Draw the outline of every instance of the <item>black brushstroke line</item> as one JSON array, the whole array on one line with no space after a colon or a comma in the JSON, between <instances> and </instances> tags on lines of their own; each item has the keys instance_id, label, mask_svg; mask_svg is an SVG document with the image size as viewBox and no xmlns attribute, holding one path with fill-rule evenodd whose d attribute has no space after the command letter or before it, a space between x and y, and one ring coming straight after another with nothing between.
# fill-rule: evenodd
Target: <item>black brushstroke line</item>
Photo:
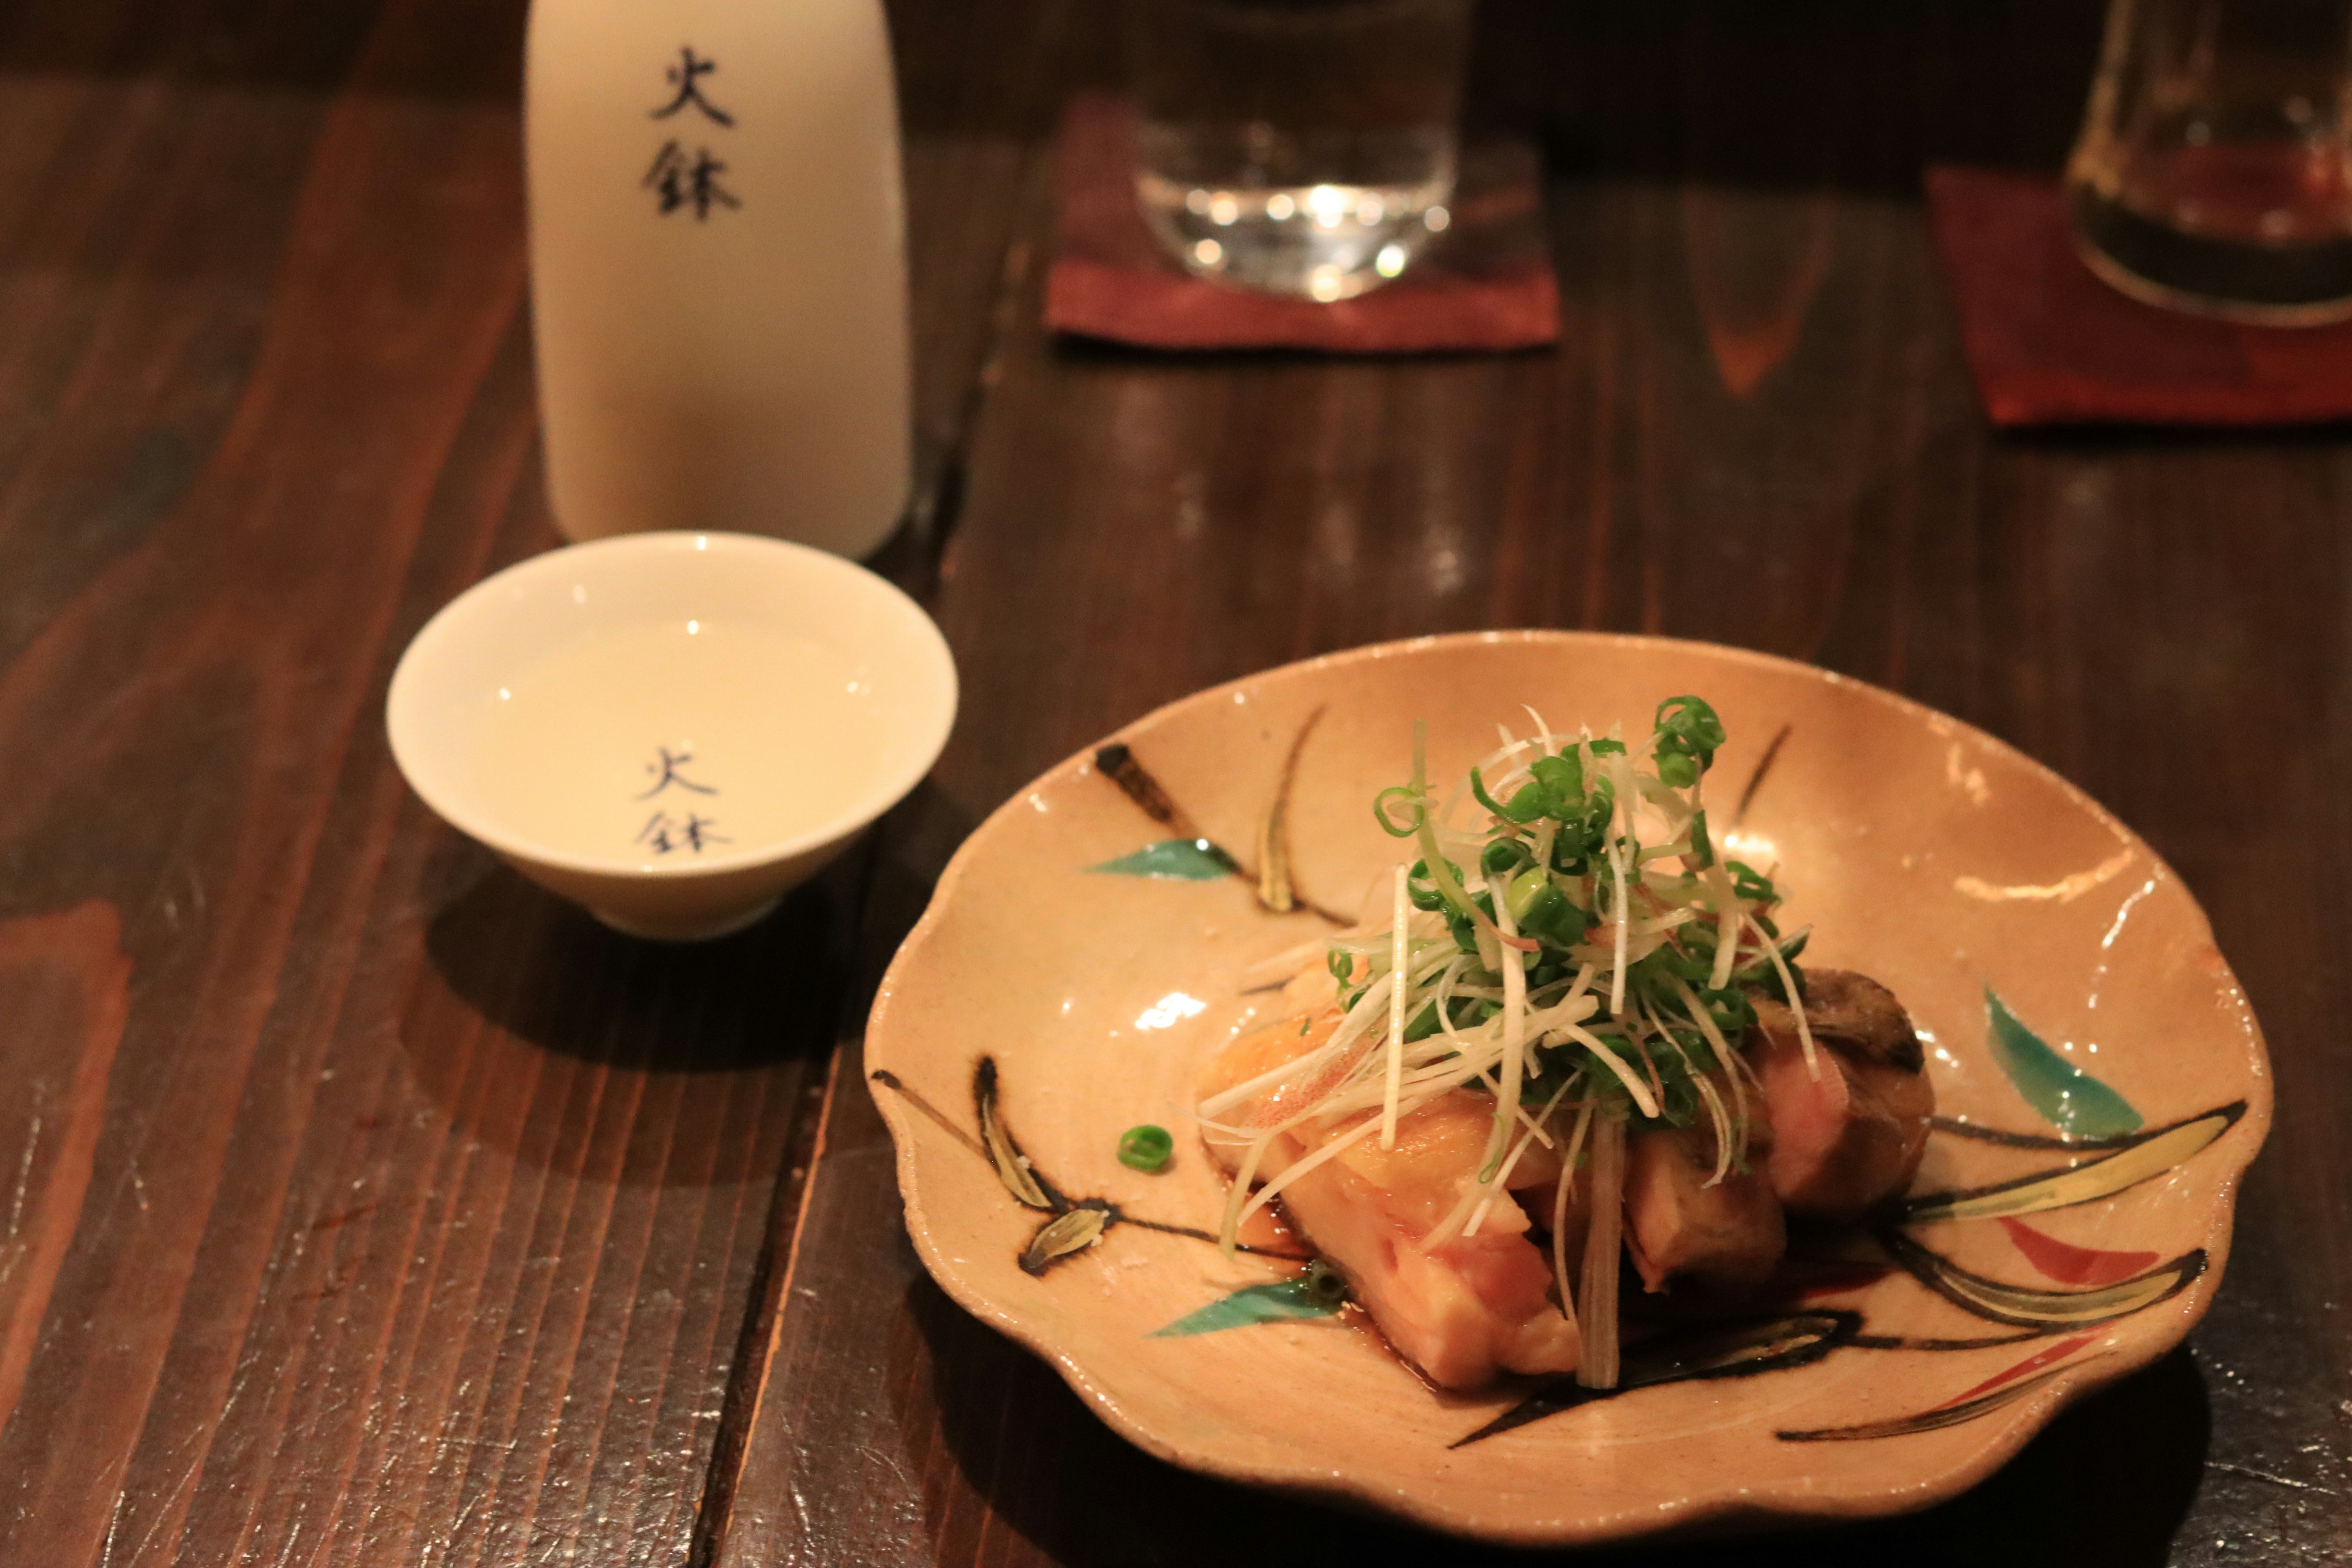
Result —
<instances>
[{"instance_id":1,"label":"black brushstroke line","mask_svg":"<svg viewBox=\"0 0 2352 1568\"><path fill-rule=\"evenodd\" d=\"M1259 904L1272 912L1286 913L1306 902L1299 896L1292 874L1288 847L1287 817L1297 766L1305 746L1326 709L1318 705L1298 728L1286 754L1273 797L1260 824L1259 845L1261 855L1255 884Z\"/></svg>"},{"instance_id":2,"label":"black brushstroke line","mask_svg":"<svg viewBox=\"0 0 2352 1568\"><path fill-rule=\"evenodd\" d=\"M1271 912L1285 913L1301 908L1343 928L1355 923L1326 909L1299 890L1289 850L1289 807L1298 765L1307 742L1328 710L1325 704L1310 712L1295 735L1280 773L1274 800L1268 809L1264 842L1265 859L1257 883L1259 903ZM1282 894L1289 902L1279 905L1267 897L1266 873L1278 873Z\"/></svg>"},{"instance_id":3,"label":"black brushstroke line","mask_svg":"<svg viewBox=\"0 0 2352 1568\"><path fill-rule=\"evenodd\" d=\"M1898 1335L1857 1334L1847 1342L1850 1348L1862 1350L1938 1352L1958 1352L2022 1343L2039 1339L2051 1338L2067 1331L2063 1327L2022 1331L2010 1334L1957 1338L1915 1338Z\"/></svg>"},{"instance_id":4,"label":"black brushstroke line","mask_svg":"<svg viewBox=\"0 0 2352 1568\"><path fill-rule=\"evenodd\" d=\"M1213 1245L1221 1245L1221 1237L1206 1230L1139 1218L1114 1209L1121 1222L1151 1231L1194 1239ZM1261 1247L1236 1241L1235 1250L1263 1257L1301 1263L1314 1262L1316 1255L1280 1248Z\"/></svg>"},{"instance_id":5,"label":"black brushstroke line","mask_svg":"<svg viewBox=\"0 0 2352 1568\"><path fill-rule=\"evenodd\" d=\"M1070 1198L1028 1160L1001 1114L995 1118L1007 1143L1024 1163L1031 1177L1055 1207L1039 1227L1040 1231L1074 1209L1092 1209L1107 1215L1103 1236L1120 1224L1219 1246L1221 1237L1205 1230L1147 1219L1126 1213L1118 1205L1101 1198ZM956 1125L930 1101L887 1069L871 1069L868 1080L894 1090L949 1132L992 1170L996 1163L983 1142ZM1300 1263L1313 1262L1315 1255L1236 1241L1236 1251L1278 1260ZM992 1058L983 1058L975 1068L975 1091L982 1070L988 1074L992 1100L996 1069ZM1082 1248L1045 1261L1045 1268L1088 1249ZM1027 1269L1034 1274L1044 1273L1044 1268Z\"/></svg>"},{"instance_id":6,"label":"black brushstroke line","mask_svg":"<svg viewBox=\"0 0 2352 1568\"><path fill-rule=\"evenodd\" d=\"M1958 1291L1950 1282L1955 1277L1993 1290L2028 1290L1966 1269L1895 1229L1881 1231L1878 1238L1893 1257L1922 1284L1975 1318L2016 1327L2066 1331L2093 1328L2140 1312L2177 1295L2203 1273L2210 1258L2205 1248L2195 1248L2140 1274L2080 1291L2031 1289L2031 1293L2060 1298L2083 1296L2150 1280L2169 1272L2175 1276L2171 1286L2157 1298L2095 1318L2070 1319L2061 1322L2000 1311Z\"/></svg>"},{"instance_id":7,"label":"black brushstroke line","mask_svg":"<svg viewBox=\"0 0 2352 1568\"><path fill-rule=\"evenodd\" d=\"M1055 1216L1066 1213L1075 1205L1025 1154L999 1110L999 1070L992 1056L982 1055L975 1064L973 1080L976 1116L982 1129L982 1141L985 1148L989 1125L992 1122L1016 1162L1040 1189ZM992 1168L996 1164L992 1149L988 1153Z\"/></svg>"},{"instance_id":8,"label":"black brushstroke line","mask_svg":"<svg viewBox=\"0 0 2352 1568\"><path fill-rule=\"evenodd\" d=\"M2085 1363L2073 1361L1972 1400L1906 1417L1853 1426L1778 1431L1775 1435L1780 1440L1792 1442L1853 1441L1918 1434L1965 1423L2016 1400L2062 1374Z\"/></svg>"},{"instance_id":9,"label":"black brushstroke line","mask_svg":"<svg viewBox=\"0 0 2352 1568\"><path fill-rule=\"evenodd\" d=\"M1722 1380L1801 1367L1822 1360L1858 1334L1864 1321L1859 1311L1821 1309L1648 1340L1624 1351L1618 1385L1604 1389L1583 1387L1570 1375L1548 1379L1528 1393L1520 1403L1447 1447L1455 1449L1569 1410L1613 1398L1638 1389L1682 1382ZM1792 1338L1799 1342L1784 1351L1769 1348Z\"/></svg>"},{"instance_id":10,"label":"black brushstroke line","mask_svg":"<svg viewBox=\"0 0 2352 1568\"><path fill-rule=\"evenodd\" d=\"M1175 837L1208 842L1197 826L1124 742L1113 742L1097 748L1093 758L1096 769L1112 781L1152 821L1169 829ZM1238 874L1241 865L1227 852L1211 843L1211 850Z\"/></svg>"},{"instance_id":11,"label":"black brushstroke line","mask_svg":"<svg viewBox=\"0 0 2352 1568\"><path fill-rule=\"evenodd\" d=\"M1906 1198L1899 1214L1906 1220L1927 1208L1946 1206L1994 1195L2093 1168L2123 1151L2217 1116L2224 1118L2224 1124L2203 1147L2210 1147L2244 1116L2249 1103L2242 1100L2196 1114L2147 1132L2130 1135L2132 1142L2106 1152L2103 1160L2031 1173L2009 1181L1980 1187L1933 1193ZM2139 1181L2150 1180L2164 1172L2153 1172ZM2068 1147L2086 1147L2078 1143Z\"/></svg>"},{"instance_id":12,"label":"black brushstroke line","mask_svg":"<svg viewBox=\"0 0 2352 1568\"><path fill-rule=\"evenodd\" d=\"M1740 826L1769 772L1776 762L1783 744L1791 733L1793 724L1784 722L1769 743L1744 786L1734 811L1730 826L1736 828Z\"/></svg>"},{"instance_id":13,"label":"black brushstroke line","mask_svg":"<svg viewBox=\"0 0 2352 1568\"><path fill-rule=\"evenodd\" d=\"M1190 840L1235 876L1251 884L1256 897L1256 871L1229 849L1204 835L1192 817L1124 742L1113 742L1097 748L1093 758L1096 770L1112 781L1145 815L1180 839ZM1295 892L1295 907L1343 929L1357 922Z\"/></svg>"},{"instance_id":14,"label":"black brushstroke line","mask_svg":"<svg viewBox=\"0 0 2352 1568\"><path fill-rule=\"evenodd\" d=\"M887 1069L873 1069L868 1073L869 1080L891 1089L908 1100L918 1110L983 1160L994 1164L983 1144L951 1121L945 1113Z\"/></svg>"},{"instance_id":15,"label":"black brushstroke line","mask_svg":"<svg viewBox=\"0 0 2352 1568\"><path fill-rule=\"evenodd\" d=\"M2144 1131L2097 1138L2076 1138L2021 1132L1987 1127L1941 1116L1930 1116L1927 1122L1931 1131L1999 1146L2059 1152L2111 1152L2130 1148L2159 1134Z\"/></svg>"}]
</instances>

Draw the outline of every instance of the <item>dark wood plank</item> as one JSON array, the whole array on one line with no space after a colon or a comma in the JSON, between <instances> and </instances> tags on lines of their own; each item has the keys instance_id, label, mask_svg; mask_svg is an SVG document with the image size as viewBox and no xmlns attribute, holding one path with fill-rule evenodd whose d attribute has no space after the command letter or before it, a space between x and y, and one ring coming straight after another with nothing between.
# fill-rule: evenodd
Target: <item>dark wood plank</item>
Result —
<instances>
[{"instance_id":1,"label":"dark wood plank","mask_svg":"<svg viewBox=\"0 0 2352 1568\"><path fill-rule=\"evenodd\" d=\"M1160 358L1045 342L1029 289L974 429L966 503L936 601L965 675L965 721L934 779L886 842L867 910L866 984L961 834L1035 772L1166 699L1284 659L1381 637L1483 625L1595 626L1699 636L1800 656L1906 690L2011 738L2095 791L2175 861L2206 903L2271 1032L2283 1100L2273 1146L2248 1183L2230 1285L2193 1348L2084 1405L1987 1487L1921 1517L1733 1549L1694 1547L1633 1561L2185 1563L2332 1559L2352 1552L2342 1437L2352 1394L2338 1319L2352 1267L2336 1213L2352 1184L2337 1127L2352 1110L2352 1080L2327 993L2346 941L2328 893L2352 873L2340 792L2352 679L2343 631L2352 468L2342 437L1997 438L1976 412L1917 206L1878 178L1650 178L1633 157L1608 178L1570 178L1551 193L1570 330L1557 354L1364 364L1266 356ZM1453 1563L1486 1554L1183 1476L1112 1437L1039 1363L954 1310L919 1271L898 1230L889 1151L850 1055L839 1074L793 1259L721 1563L1084 1563L1381 1561L1399 1548ZM2063 115L2017 101L1977 107L1966 133L1914 126L1909 151L2045 149ZM1674 11L1692 50L1733 47L1699 5ZM1931 76L1944 11L1894 45ZM2021 12L1969 35L1975 60L2021 36Z\"/></svg>"},{"instance_id":2,"label":"dark wood plank","mask_svg":"<svg viewBox=\"0 0 2352 1568\"><path fill-rule=\"evenodd\" d=\"M992 356L1007 334L1029 279L1047 259L1034 216L1047 189L1050 160L1045 143L1069 85L1102 76L1111 39L1099 13L1072 0L1030 0L982 11L947 0L893 0L888 7L903 121L916 395L917 530L933 540L953 525L971 421L997 374Z\"/></svg>"},{"instance_id":3,"label":"dark wood plank","mask_svg":"<svg viewBox=\"0 0 2352 1568\"><path fill-rule=\"evenodd\" d=\"M536 481L514 115L520 9L406 3L370 13L154 3L16 12L0 29L0 60L57 78L0 97L14 204L0 203L8 349L0 380L0 752L26 760L1 832L0 987L29 1046L10 1050L0 1145L16 1174L0 1286L0 1561L509 1562L566 1552L614 1562L677 1562L723 1529L733 1463L721 1426L756 1387L778 1280L762 1259L772 1207L793 1215L866 859L847 864L759 931L701 953L671 954L604 937L428 822L392 774L375 721L392 657L425 614L484 571L552 542ZM1041 185L1044 78L1023 47L1067 26L1069 7L1038 7L1027 31L984 28L954 7L904 6L898 19L911 79L986 47L1004 70L908 139L925 523L950 523L961 437L1011 280L1027 276L1013 223ZM1034 108L1015 124L990 119L1009 84Z\"/></svg>"},{"instance_id":4,"label":"dark wood plank","mask_svg":"<svg viewBox=\"0 0 2352 1568\"><path fill-rule=\"evenodd\" d=\"M688 1552L775 1194L819 1087L861 868L845 866L751 934L680 953L610 938L430 820L390 767L379 715L392 660L425 616L485 571L554 542L538 486L515 102L522 6L400 0L381 8L203 5L16 9L0 36L0 1563L678 1563Z\"/></svg>"},{"instance_id":5,"label":"dark wood plank","mask_svg":"<svg viewBox=\"0 0 2352 1568\"><path fill-rule=\"evenodd\" d=\"M512 105L520 8L413 0L345 9L273 0L56 0L0 16L0 1562L1058 1562L1379 1558L1387 1530L1193 1480L1118 1444L1033 1361L954 1311L912 1265L851 1033L828 1097L821 1057L969 826L1036 769L1162 699L1294 655L1424 628L1511 623L1645 626L1776 647L1897 685L2013 736L2098 791L2173 857L2207 900L2273 1033L2284 1094L2275 1146L2252 1179L2231 1289L2189 1354L2073 1414L1988 1489L1922 1520L1742 1552L1773 1559L2278 1560L2343 1555L2344 1118L2352 1087L2324 983L2345 957L2327 893L2344 879L2346 458L2338 438L1995 442L1975 418L1909 192L1923 156L2049 163L2068 134L2099 6L1940 2L1897 14L1810 0L1763 21L1734 0L1594 10L1503 0L1492 9L1477 112L1533 127L1550 150L1570 339L1559 354L1377 365L1255 357L1177 362L1047 345L1034 330L1045 232L1043 139L1063 90L1115 75L1107 14L1076 3L893 5L907 117L924 528L953 538L938 581L919 538L892 559L938 605L967 672L967 719L940 772L875 844L753 933L693 954L620 943L555 907L424 817L392 775L374 718L393 655L426 613L484 570L553 542L536 487Z\"/></svg>"}]
</instances>

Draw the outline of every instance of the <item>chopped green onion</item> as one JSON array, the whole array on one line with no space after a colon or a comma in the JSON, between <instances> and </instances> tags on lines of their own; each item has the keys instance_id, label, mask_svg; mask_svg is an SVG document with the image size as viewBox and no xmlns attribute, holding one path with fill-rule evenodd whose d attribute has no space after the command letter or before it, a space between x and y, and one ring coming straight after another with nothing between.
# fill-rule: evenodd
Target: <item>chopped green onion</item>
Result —
<instances>
[{"instance_id":1,"label":"chopped green onion","mask_svg":"<svg viewBox=\"0 0 2352 1568\"><path fill-rule=\"evenodd\" d=\"M1167 1130L1155 1124L1142 1124L1130 1128L1121 1135L1117 1154L1122 1163L1139 1171L1157 1172L1167 1166L1172 1155L1174 1139Z\"/></svg>"},{"instance_id":2,"label":"chopped green onion","mask_svg":"<svg viewBox=\"0 0 2352 1568\"><path fill-rule=\"evenodd\" d=\"M1501 837L1491 841L1480 857L1481 868L1492 877L1509 877L1523 868L1533 868L1533 855L1517 837Z\"/></svg>"},{"instance_id":3,"label":"chopped green onion","mask_svg":"<svg viewBox=\"0 0 2352 1568\"><path fill-rule=\"evenodd\" d=\"M1415 834L1426 814L1426 805L1422 795L1412 785L1400 785L1382 790L1374 799L1373 813L1383 831L1392 837L1410 837ZM1405 801L1411 814L1401 823L1390 815L1389 803L1392 798Z\"/></svg>"}]
</instances>

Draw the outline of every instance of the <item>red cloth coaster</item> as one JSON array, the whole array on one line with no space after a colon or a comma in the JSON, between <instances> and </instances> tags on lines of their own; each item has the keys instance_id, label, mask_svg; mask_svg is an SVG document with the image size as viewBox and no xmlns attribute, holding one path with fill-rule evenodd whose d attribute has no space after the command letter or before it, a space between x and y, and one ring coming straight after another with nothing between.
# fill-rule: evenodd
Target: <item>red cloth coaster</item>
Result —
<instances>
[{"instance_id":1,"label":"red cloth coaster","mask_svg":"<svg viewBox=\"0 0 2352 1568\"><path fill-rule=\"evenodd\" d=\"M1935 238L1954 291L1967 359L1990 417L2000 426L2109 423L2244 426L2314 423L2352 417L2352 323L2310 328L2274 328L2232 322L2162 310L2121 294L2092 273L2076 253L2061 188L2045 179L1945 165L1927 171L1927 188Z\"/></svg>"},{"instance_id":2,"label":"red cloth coaster","mask_svg":"<svg viewBox=\"0 0 2352 1568\"><path fill-rule=\"evenodd\" d=\"M1057 252L1046 282L1045 321L1055 331L1162 349L1291 348L1354 353L1517 349L1552 342L1559 332L1557 292L1543 220L1538 167L1531 148L1512 144L1466 149L1451 226L1398 281L1349 300L1325 303L1259 294L1192 276L1161 253L1138 210L1133 184L1132 108L1118 100L1087 94L1074 100L1064 117L1056 146Z\"/></svg>"}]
</instances>

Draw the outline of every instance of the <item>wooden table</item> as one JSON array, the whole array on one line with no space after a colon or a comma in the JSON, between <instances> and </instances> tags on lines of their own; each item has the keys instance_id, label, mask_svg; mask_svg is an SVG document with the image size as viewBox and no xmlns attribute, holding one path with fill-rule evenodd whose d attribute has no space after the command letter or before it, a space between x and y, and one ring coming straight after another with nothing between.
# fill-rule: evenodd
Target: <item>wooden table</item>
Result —
<instances>
[{"instance_id":1,"label":"wooden table","mask_svg":"<svg viewBox=\"0 0 2352 1568\"><path fill-rule=\"evenodd\" d=\"M1113 77L1104 8L1075 0L907 0L894 11L907 113L923 481L914 525L886 559L936 610L963 669L965 715L935 775L857 855L744 936L677 952L607 936L435 822L394 773L378 717L391 664L428 613L485 572L554 543L540 482L520 220L516 0L26 0L0 16L0 1526L6 1565L1153 1563L1481 1561L1481 1553L1175 1473L1112 1437L1043 1366L952 1309L913 1263L857 1056L866 994L960 837L1033 773L1168 698L1299 655L1424 630L1517 625L1638 627L1761 647L1886 683L2005 735L2081 783L2149 837L2206 903L2272 1037L2278 1128L2246 1186L2228 1286L2190 1348L2077 1408L1979 1492L1915 1520L1650 1561L2290 1563L2352 1557L2352 1083L2344 889L2352 879L2352 449L2340 434L1995 437L1973 404L1915 193L1929 155L2053 166L2086 80L2096 6L2018 0L1489 5L1475 112L1542 134L1568 331L1558 353L1363 363L1276 355L1167 359L1051 342L1036 321L1048 223L1043 140L1066 93Z\"/></svg>"}]
</instances>

